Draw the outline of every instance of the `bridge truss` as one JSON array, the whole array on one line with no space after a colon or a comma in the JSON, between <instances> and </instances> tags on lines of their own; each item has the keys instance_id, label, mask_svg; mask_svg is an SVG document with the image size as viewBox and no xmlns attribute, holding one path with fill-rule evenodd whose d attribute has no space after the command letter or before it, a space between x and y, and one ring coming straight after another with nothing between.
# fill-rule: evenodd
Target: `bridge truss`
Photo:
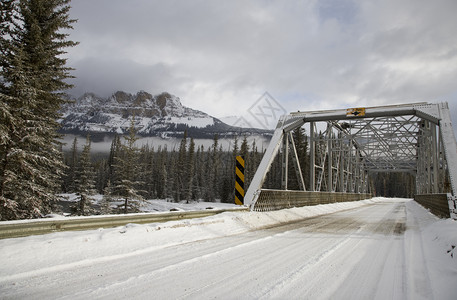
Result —
<instances>
[{"instance_id":1,"label":"bridge truss","mask_svg":"<svg viewBox=\"0 0 457 300\"><path fill-rule=\"evenodd\" d=\"M292 160L300 190L310 192L370 194L369 177L380 172L408 172L416 178L416 195L447 194L450 216L455 217L457 189L457 145L452 126L448 104L415 103L402 105L293 113L281 117L269 145L246 194L244 204L253 208L258 200L267 173L276 156L280 153L282 170L281 191L288 191L289 160ZM304 127L309 134L309 181L306 187L292 133L298 127Z\"/></svg>"}]
</instances>

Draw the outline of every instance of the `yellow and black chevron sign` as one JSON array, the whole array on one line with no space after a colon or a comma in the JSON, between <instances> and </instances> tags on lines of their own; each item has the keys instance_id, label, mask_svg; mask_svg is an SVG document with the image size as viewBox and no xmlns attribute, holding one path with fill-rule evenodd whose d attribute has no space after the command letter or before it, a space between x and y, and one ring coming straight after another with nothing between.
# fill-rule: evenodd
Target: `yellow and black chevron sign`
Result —
<instances>
[{"instance_id":1,"label":"yellow and black chevron sign","mask_svg":"<svg viewBox=\"0 0 457 300\"><path fill-rule=\"evenodd\" d=\"M244 203L244 177L245 161L243 156L236 156L236 171L235 192L235 204L239 205L243 205Z\"/></svg>"}]
</instances>

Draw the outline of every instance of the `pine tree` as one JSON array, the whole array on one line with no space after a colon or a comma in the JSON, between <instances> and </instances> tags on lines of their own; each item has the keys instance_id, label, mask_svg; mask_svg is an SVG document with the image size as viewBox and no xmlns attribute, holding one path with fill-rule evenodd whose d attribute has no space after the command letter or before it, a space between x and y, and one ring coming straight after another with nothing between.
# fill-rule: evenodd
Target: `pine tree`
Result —
<instances>
[{"instance_id":1,"label":"pine tree","mask_svg":"<svg viewBox=\"0 0 457 300\"><path fill-rule=\"evenodd\" d=\"M21 137L20 131L22 126L25 121L19 113L21 105L21 100L13 92L16 88L12 84L13 80L19 81L24 75L23 67L20 58L22 54L21 48L15 49L13 45L14 31L17 26L17 13L18 7L15 1L6 0L0 2L0 31L1 35L0 44L0 65L1 69L0 84L0 220L5 220L25 217L27 212L24 201L15 194L16 182L19 184L20 171L14 168L20 166L17 164L21 150L18 146L18 142Z\"/></svg>"},{"instance_id":2,"label":"pine tree","mask_svg":"<svg viewBox=\"0 0 457 300\"><path fill-rule=\"evenodd\" d=\"M107 164L108 164L108 180L112 181L111 182L111 183L116 182L117 178L115 176L115 167L116 157L120 155L121 149L121 143L120 136L116 134L111 144L110 151Z\"/></svg>"},{"instance_id":3,"label":"pine tree","mask_svg":"<svg viewBox=\"0 0 457 300\"><path fill-rule=\"evenodd\" d=\"M245 179L245 186L248 186L248 182L247 184L246 180L248 177L249 179L251 166L249 151L249 146L246 135L245 135L241 144L240 149L240 153L239 155L243 156L245 160L245 175L244 173Z\"/></svg>"},{"instance_id":4,"label":"pine tree","mask_svg":"<svg viewBox=\"0 0 457 300\"><path fill-rule=\"evenodd\" d=\"M91 146L90 136L88 135L86 139L86 143L83 148L80 158L78 162L78 169L76 175L76 192L80 199L76 208L75 209L78 215L88 215L92 211L91 206L92 195L95 193L95 183L94 176L95 176L92 165L90 156Z\"/></svg>"},{"instance_id":5,"label":"pine tree","mask_svg":"<svg viewBox=\"0 0 457 300\"><path fill-rule=\"evenodd\" d=\"M178 202L186 197L186 188L187 182L186 177L188 176L187 169L188 165L187 164L187 130L186 130L182 139L180 145L178 152L178 156L176 172L175 189L174 187L175 195L175 201L179 201Z\"/></svg>"},{"instance_id":6,"label":"pine tree","mask_svg":"<svg viewBox=\"0 0 457 300\"><path fill-rule=\"evenodd\" d=\"M0 87L1 140L0 149L0 218L4 220L9 219L37 217L50 211L51 206L57 199L55 194L60 186L59 181L63 174L64 167L59 149L57 129L60 105L64 103L62 91L70 87L64 80L69 77L70 68L65 67L66 59L62 57L64 48L76 45L76 43L67 40L67 33L62 33L62 29L71 29L71 25L74 21L69 19L69 0L27 0L11 1L1 1L1 61L2 75Z\"/></svg>"},{"instance_id":7,"label":"pine tree","mask_svg":"<svg viewBox=\"0 0 457 300\"><path fill-rule=\"evenodd\" d=\"M136 188L143 183L137 180L138 176L137 172L138 170L138 149L135 145L136 140L137 142L136 131L134 125L134 117L132 117L131 124L129 130L129 135L124 137L125 139L125 144L121 145L122 153L116 157L115 169L117 178L114 189L116 195L123 197L124 201L123 208L123 213L127 214L129 210L136 212L139 208L139 201L143 200L143 197L138 193L142 192Z\"/></svg>"},{"instance_id":8,"label":"pine tree","mask_svg":"<svg viewBox=\"0 0 457 300\"><path fill-rule=\"evenodd\" d=\"M15 17L17 9L17 5L16 0L2 0L0 3L0 33L1 37L0 42L0 64L1 74L2 74L11 68L12 58L13 52L11 40L12 41L14 27L17 26L17 16ZM7 83L6 78L2 75L0 78L0 87L3 93L5 91ZM7 103L2 101L1 100L0 105Z\"/></svg>"},{"instance_id":9,"label":"pine tree","mask_svg":"<svg viewBox=\"0 0 457 300\"><path fill-rule=\"evenodd\" d=\"M105 188L109 180L109 169L107 159L99 159L94 161L95 179L95 186L96 190L99 194L103 194Z\"/></svg>"},{"instance_id":10,"label":"pine tree","mask_svg":"<svg viewBox=\"0 0 457 300\"><path fill-rule=\"evenodd\" d=\"M155 185L155 181L153 177L154 171L154 149L150 149L148 145L143 145L140 150L140 162L139 180L143 185L139 188L145 192L145 196L149 198L153 197L155 193L154 191Z\"/></svg>"},{"instance_id":11,"label":"pine tree","mask_svg":"<svg viewBox=\"0 0 457 300\"><path fill-rule=\"evenodd\" d=\"M257 169L258 164L260 163L260 159L255 139L254 139L252 143L251 149L252 149L248 156L248 164L246 164L246 173L247 173L245 177L245 186L249 186L251 181L254 176Z\"/></svg>"},{"instance_id":12,"label":"pine tree","mask_svg":"<svg viewBox=\"0 0 457 300\"><path fill-rule=\"evenodd\" d=\"M19 121L15 115L10 104L14 104L16 99L8 94L8 87L9 83L6 77L5 72L11 68L11 57L12 53L11 44L12 29L15 22L14 18L15 4L13 0L2 0L0 3L0 32L1 36L0 43L0 68L1 72L0 81L0 220L13 219L17 217L18 204L12 196L8 194L8 190L11 189L11 181L16 177L9 164L8 154L12 152L14 143L14 133L19 125Z\"/></svg>"},{"instance_id":13,"label":"pine tree","mask_svg":"<svg viewBox=\"0 0 457 300\"><path fill-rule=\"evenodd\" d=\"M195 143L193 138L191 138L188 151L187 166L187 183L186 198L188 204L193 198L193 193L195 177Z\"/></svg>"},{"instance_id":14,"label":"pine tree","mask_svg":"<svg viewBox=\"0 0 457 300\"><path fill-rule=\"evenodd\" d=\"M204 194L203 183L205 181L204 174L205 169L204 158L204 151L203 146L199 146L198 148L197 146L197 151L195 157L195 174L193 194L195 199L197 200L201 200L202 199Z\"/></svg>"},{"instance_id":15,"label":"pine tree","mask_svg":"<svg viewBox=\"0 0 457 300\"><path fill-rule=\"evenodd\" d=\"M220 185L221 180L220 176L221 156L219 149L219 138L217 134L213 137L213 144L210 151L210 164L207 165L209 169L207 173L210 176L208 181L210 185L208 188L208 199L210 202L214 202L218 196L218 189Z\"/></svg>"},{"instance_id":16,"label":"pine tree","mask_svg":"<svg viewBox=\"0 0 457 300\"><path fill-rule=\"evenodd\" d=\"M168 166L167 165L167 151L165 147L163 148L159 148L158 152L157 153L157 158L155 164L157 167L155 168L156 172L156 187L155 189L157 198L161 199L165 199L167 196L167 187L168 183L167 180L168 176L167 171Z\"/></svg>"},{"instance_id":17,"label":"pine tree","mask_svg":"<svg viewBox=\"0 0 457 300\"><path fill-rule=\"evenodd\" d=\"M242 143L240 147L240 155L245 157L245 160L248 156L249 150L249 146L247 141L247 137L245 135L242 142Z\"/></svg>"},{"instance_id":18,"label":"pine tree","mask_svg":"<svg viewBox=\"0 0 457 300\"><path fill-rule=\"evenodd\" d=\"M75 192L75 182L77 170L78 158L78 153L77 138L75 137L72 144L70 155L67 160L67 165L66 176L64 180L64 189L63 187L64 192L66 192L70 193Z\"/></svg>"},{"instance_id":19,"label":"pine tree","mask_svg":"<svg viewBox=\"0 0 457 300\"><path fill-rule=\"evenodd\" d=\"M110 180L108 180L105 188L104 189L103 197L101 202L100 205L100 213L103 214L108 214L112 212L111 206L111 202L115 201L114 200L113 193L113 189Z\"/></svg>"}]
</instances>

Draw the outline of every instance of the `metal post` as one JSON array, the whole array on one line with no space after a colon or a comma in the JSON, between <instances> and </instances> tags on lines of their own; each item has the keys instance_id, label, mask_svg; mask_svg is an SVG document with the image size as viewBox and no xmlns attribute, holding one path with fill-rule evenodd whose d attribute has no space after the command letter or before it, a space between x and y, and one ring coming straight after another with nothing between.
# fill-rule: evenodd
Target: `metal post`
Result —
<instances>
[{"instance_id":1,"label":"metal post","mask_svg":"<svg viewBox=\"0 0 457 300\"><path fill-rule=\"evenodd\" d=\"M431 124L432 142L432 156L433 160L432 165L433 163L433 169L432 178L433 180L432 193L439 193L438 182L438 171L439 173L438 158L439 154L437 150L438 149L437 140L437 128L435 124Z\"/></svg>"},{"instance_id":2,"label":"metal post","mask_svg":"<svg viewBox=\"0 0 457 300\"><path fill-rule=\"evenodd\" d=\"M345 145L344 145L341 133L339 133L339 135L340 151L339 172L339 192L346 192L344 188L344 158L346 154L345 147Z\"/></svg>"},{"instance_id":3,"label":"metal post","mask_svg":"<svg viewBox=\"0 0 457 300\"><path fill-rule=\"evenodd\" d=\"M286 132L283 136L282 145L282 177L281 186L282 190L287 190L288 188L288 155L289 151L288 140L288 135Z\"/></svg>"},{"instance_id":4,"label":"metal post","mask_svg":"<svg viewBox=\"0 0 457 300\"><path fill-rule=\"evenodd\" d=\"M310 161L309 166L310 170L309 184L310 182L309 189L311 191L315 191L315 139L314 122L310 122Z\"/></svg>"},{"instance_id":5,"label":"metal post","mask_svg":"<svg viewBox=\"0 0 457 300\"><path fill-rule=\"evenodd\" d=\"M327 191L332 192L333 182L333 152L332 131L332 124L328 122L327 127L327 144L328 152L327 150L328 155L327 168L327 177L328 175L327 182Z\"/></svg>"},{"instance_id":6,"label":"metal post","mask_svg":"<svg viewBox=\"0 0 457 300\"><path fill-rule=\"evenodd\" d=\"M293 137L292 132L289 132L288 136L289 138L290 145L289 145L292 152L292 159L294 164L294 168L296 173L296 175L300 190L306 191L305 185L303 177L299 160L295 144Z\"/></svg>"}]
</instances>

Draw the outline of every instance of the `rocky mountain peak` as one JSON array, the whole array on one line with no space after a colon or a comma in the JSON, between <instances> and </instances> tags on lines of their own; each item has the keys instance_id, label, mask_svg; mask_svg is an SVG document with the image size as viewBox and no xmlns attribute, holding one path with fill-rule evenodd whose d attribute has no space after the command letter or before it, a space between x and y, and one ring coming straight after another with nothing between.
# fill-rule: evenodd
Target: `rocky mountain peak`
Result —
<instances>
[{"instance_id":1,"label":"rocky mountain peak","mask_svg":"<svg viewBox=\"0 0 457 300\"><path fill-rule=\"evenodd\" d=\"M144 91L140 91L135 94L131 94L123 91L118 91L108 98L103 98L91 93L87 93L70 103L64 104L62 108L61 133L84 134L88 133L101 135L112 134L124 134L128 133L132 117L135 117L134 123L138 134L145 136L181 136L186 129L191 137L212 138L215 133L223 135L231 135L239 133L242 129L230 126L203 112L183 106L179 98L166 92L157 95L153 95Z\"/></svg>"},{"instance_id":2,"label":"rocky mountain peak","mask_svg":"<svg viewBox=\"0 0 457 300\"><path fill-rule=\"evenodd\" d=\"M113 100L120 104L126 104L130 103L132 99L132 95L127 93L123 91L116 91L112 96Z\"/></svg>"}]
</instances>

